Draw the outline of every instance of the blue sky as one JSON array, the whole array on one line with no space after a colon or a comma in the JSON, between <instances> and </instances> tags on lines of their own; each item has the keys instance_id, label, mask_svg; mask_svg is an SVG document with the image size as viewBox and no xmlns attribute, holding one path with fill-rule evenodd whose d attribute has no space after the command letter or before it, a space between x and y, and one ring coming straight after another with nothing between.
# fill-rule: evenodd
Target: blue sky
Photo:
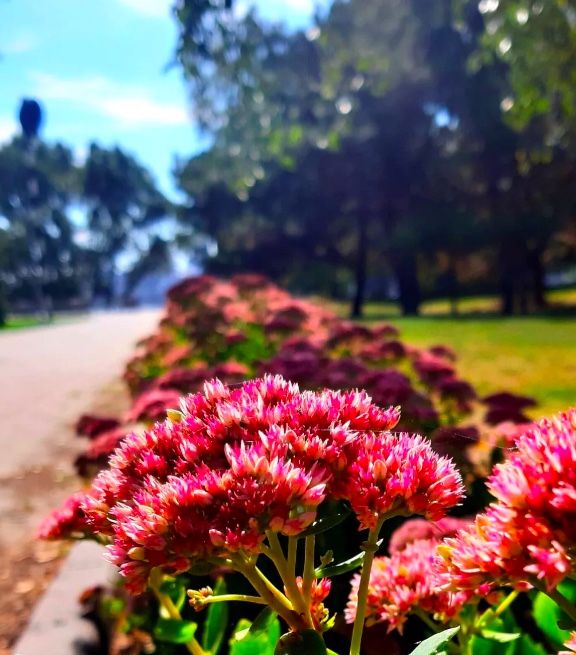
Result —
<instances>
[{"instance_id":1,"label":"blue sky","mask_svg":"<svg viewBox=\"0 0 576 655\"><path fill-rule=\"evenodd\" d=\"M191 117L179 69L165 70L175 44L176 30L169 9L175 0L0 0L0 143L7 141L18 128L16 117L21 97L34 97L42 103L47 118L41 135L48 141L61 140L73 148L78 158L82 158L91 140L104 146L119 145L152 170L164 191L174 195L170 172L175 155L187 156L200 149L200 142ZM281 20L294 27L307 25L314 11L315 0L255 0L260 12L268 19ZM241 10L248 4L247 0L236 0Z\"/></svg>"}]
</instances>

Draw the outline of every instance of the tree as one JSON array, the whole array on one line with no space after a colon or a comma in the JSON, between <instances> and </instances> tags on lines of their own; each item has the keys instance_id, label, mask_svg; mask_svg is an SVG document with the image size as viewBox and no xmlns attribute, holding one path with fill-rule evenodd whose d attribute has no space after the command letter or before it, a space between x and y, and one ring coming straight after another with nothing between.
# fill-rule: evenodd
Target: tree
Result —
<instances>
[{"instance_id":1,"label":"tree","mask_svg":"<svg viewBox=\"0 0 576 655\"><path fill-rule=\"evenodd\" d=\"M538 2L527 2L523 0L508 0L504 3L493 0L484 0L478 4L487 25L482 35L483 50L479 52L474 63L479 65L496 60L504 61L508 65L510 73L511 93L504 100L504 109L511 123L520 128L527 126L534 117L542 117L548 122L555 133L557 139L562 140L567 122L574 128L576 117L576 92L574 81L576 66L576 2L572 0L542 0Z\"/></svg>"},{"instance_id":2,"label":"tree","mask_svg":"<svg viewBox=\"0 0 576 655\"><path fill-rule=\"evenodd\" d=\"M521 132L507 121L506 110L514 82L514 64L492 56L480 61L478 54L494 29L485 9L499 4L464 0L336 0L328 13L306 34L291 34L257 20L252 12L240 19L217 2L201 4L188 0L179 7L197 18L192 39L179 12L182 33L178 51L202 124L212 137L212 147L179 170L179 182L191 198L187 216L205 229L218 244L218 254L209 264L223 271L246 265L289 280L295 271L319 262L355 281L351 314L360 316L369 275L376 270L392 269L398 281L403 312L410 315L419 312L421 264L441 255L449 259L445 275L455 295L455 261L482 247L498 262L503 312L524 311L530 303L541 306L544 302L542 257L551 236L573 211L567 192L572 178L568 159L559 144L550 147L553 115L526 124Z\"/></svg>"},{"instance_id":3,"label":"tree","mask_svg":"<svg viewBox=\"0 0 576 655\"><path fill-rule=\"evenodd\" d=\"M23 138L16 138L0 150L0 216L4 218L5 224L3 239L2 276L8 295L30 299L34 297L38 305L43 308L43 296L47 293L50 298L57 298L64 286L77 286L80 274L80 252L73 239L73 230L68 213L75 194L76 171L73 164L71 151L61 144L50 146L41 142L34 144ZM35 151L31 157L30 147L34 147Z\"/></svg>"},{"instance_id":4,"label":"tree","mask_svg":"<svg viewBox=\"0 0 576 655\"><path fill-rule=\"evenodd\" d=\"M93 287L96 293L104 295L108 304L112 303L114 296L113 280L117 270L117 260L119 255L134 244L134 240L152 225L167 217L171 210L170 204L158 189L150 173L130 156L118 148L108 150L92 144L82 171L81 188L82 201L87 209L87 227L89 234L87 247L92 253L92 271Z\"/></svg>"}]
</instances>

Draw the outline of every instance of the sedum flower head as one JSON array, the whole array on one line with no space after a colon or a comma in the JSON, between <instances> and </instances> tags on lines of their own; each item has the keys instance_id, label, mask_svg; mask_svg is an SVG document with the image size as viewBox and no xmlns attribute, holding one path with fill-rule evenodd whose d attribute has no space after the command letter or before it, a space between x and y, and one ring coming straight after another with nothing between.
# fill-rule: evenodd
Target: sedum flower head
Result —
<instances>
[{"instance_id":1,"label":"sedum flower head","mask_svg":"<svg viewBox=\"0 0 576 655\"><path fill-rule=\"evenodd\" d=\"M437 558L438 541L434 539L421 539L407 544L403 550L396 551L389 557L379 557L374 560L370 577L366 618L366 626L383 621L388 622L390 630L397 629L400 633L409 615L416 610L433 615L440 621L446 621L455 616L472 595L462 592L454 593L442 589L434 573L434 569ZM346 620L351 623L355 620L360 575L356 574L352 581L352 587L345 613Z\"/></svg>"},{"instance_id":2,"label":"sedum flower head","mask_svg":"<svg viewBox=\"0 0 576 655\"><path fill-rule=\"evenodd\" d=\"M576 410L571 410L551 420L545 420L532 426L527 433L516 440L516 450L505 463L496 466L487 486L497 499L486 512L477 516L474 524L458 533L455 538L446 540L440 551L444 560L446 584L451 588L473 589L481 587L485 590L501 585L512 585L523 590L534 576L551 590L575 570L572 554L576 545Z\"/></svg>"},{"instance_id":3,"label":"sedum flower head","mask_svg":"<svg viewBox=\"0 0 576 655\"><path fill-rule=\"evenodd\" d=\"M457 504L464 494L460 476L451 460L440 456L432 448L429 441L417 435L413 435L386 432L366 434L353 461L347 469L345 479L342 485L342 496L347 499L358 516L361 528L374 528L385 516L419 514L432 521L440 520L449 508Z\"/></svg>"},{"instance_id":4,"label":"sedum flower head","mask_svg":"<svg viewBox=\"0 0 576 655\"><path fill-rule=\"evenodd\" d=\"M153 567L175 576L199 563L217 566L225 558L257 554L270 532L294 537L306 529L316 518L319 505L327 499L347 501L358 516L360 528L372 528L391 515L419 514L436 521L462 497L462 484L452 462L436 454L422 437L390 433L400 417L398 408L380 409L363 391L304 391L279 376L266 376L231 389L217 379L205 384L203 392L180 399L180 411L170 410L167 419L140 433L127 434L110 458L110 466L96 477L88 494L74 501L57 527L77 518L101 541L108 541L108 559L121 568L129 589L136 593L144 590ZM318 587L318 623L325 619L321 602L326 586ZM63 527L45 530L46 535L67 532Z\"/></svg>"},{"instance_id":5,"label":"sedum flower head","mask_svg":"<svg viewBox=\"0 0 576 655\"><path fill-rule=\"evenodd\" d=\"M328 497L344 497L346 471L365 444L365 436L391 429L398 421L399 411L394 408L383 410L375 406L365 392L300 392L297 386L279 377L268 376L231 389L217 380L205 384L203 393L191 395L181 401L180 412L170 412L170 418L139 434L129 434L110 459L110 468L98 476L83 506L96 532L113 539L107 557L121 569L133 591L143 590L150 570L159 566L171 574L185 571L196 561L224 557L239 551L250 554L258 553L267 531L296 536L315 520L318 506Z\"/></svg>"},{"instance_id":6,"label":"sedum flower head","mask_svg":"<svg viewBox=\"0 0 576 655\"><path fill-rule=\"evenodd\" d=\"M86 515L81 506L86 498L86 492L80 491L69 497L61 508L50 513L41 523L35 536L40 539L60 539L81 538L91 532L91 528L88 524Z\"/></svg>"}]
</instances>

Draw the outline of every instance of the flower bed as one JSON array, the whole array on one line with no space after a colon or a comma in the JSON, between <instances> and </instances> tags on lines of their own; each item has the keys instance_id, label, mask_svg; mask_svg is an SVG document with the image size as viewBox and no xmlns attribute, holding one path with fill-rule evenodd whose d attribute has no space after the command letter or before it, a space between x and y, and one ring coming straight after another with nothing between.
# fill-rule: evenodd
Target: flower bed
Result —
<instances>
[{"instance_id":1,"label":"flower bed","mask_svg":"<svg viewBox=\"0 0 576 655\"><path fill-rule=\"evenodd\" d=\"M130 638L131 652L264 654L333 652L372 655L386 648L403 648L430 632L459 627L458 642L445 643L455 631L427 643L425 654L444 648L451 652L542 655L535 637L559 646L571 637L567 632L550 633L541 616L552 611L548 598L560 603L565 613L561 629L573 629L574 611L560 592L571 593L572 505L576 490L570 471L576 463L576 412L533 427L522 411L534 401L504 392L480 400L471 385L457 376L454 352L442 345L424 351L402 343L394 326L363 327L344 321L317 305L295 299L258 276L237 276L227 283L205 276L181 283L170 291L165 315L156 334L141 343L124 376L134 397L132 407L123 420L85 416L77 428L91 440L85 454L76 462L81 475L94 481L42 524L41 537L93 539L107 545L107 558L119 567L124 584L98 593L96 602L102 615ZM404 636L374 639L380 627ZM374 557L384 540L390 548L388 557ZM490 477L487 489L482 480L499 459ZM513 608L521 603L528 623Z\"/></svg>"}]
</instances>

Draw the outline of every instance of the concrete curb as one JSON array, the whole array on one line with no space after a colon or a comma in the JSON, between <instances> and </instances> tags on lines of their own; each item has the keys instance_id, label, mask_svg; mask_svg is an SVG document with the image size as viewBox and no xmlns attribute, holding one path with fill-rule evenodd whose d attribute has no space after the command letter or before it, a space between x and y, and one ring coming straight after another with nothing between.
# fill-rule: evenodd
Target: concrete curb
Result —
<instances>
[{"instance_id":1,"label":"concrete curb","mask_svg":"<svg viewBox=\"0 0 576 655\"><path fill-rule=\"evenodd\" d=\"M95 626L89 621L81 617L81 610L78 600L83 591L90 587L108 584L117 569L103 560L103 547L93 542L80 542L73 547L58 574L52 582L34 610L27 627L14 646L13 655L81 655L101 653L101 646Z\"/></svg>"}]
</instances>

